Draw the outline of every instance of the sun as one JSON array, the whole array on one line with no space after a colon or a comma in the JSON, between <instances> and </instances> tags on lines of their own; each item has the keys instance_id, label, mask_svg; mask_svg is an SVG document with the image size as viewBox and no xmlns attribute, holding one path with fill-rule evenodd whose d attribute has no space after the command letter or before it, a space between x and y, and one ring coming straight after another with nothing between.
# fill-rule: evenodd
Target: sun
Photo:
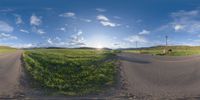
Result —
<instances>
[{"instance_id":1,"label":"sun","mask_svg":"<svg viewBox=\"0 0 200 100\"><path fill-rule=\"evenodd\" d=\"M96 47L96 48L101 49L104 47L100 44L99 43Z\"/></svg>"}]
</instances>

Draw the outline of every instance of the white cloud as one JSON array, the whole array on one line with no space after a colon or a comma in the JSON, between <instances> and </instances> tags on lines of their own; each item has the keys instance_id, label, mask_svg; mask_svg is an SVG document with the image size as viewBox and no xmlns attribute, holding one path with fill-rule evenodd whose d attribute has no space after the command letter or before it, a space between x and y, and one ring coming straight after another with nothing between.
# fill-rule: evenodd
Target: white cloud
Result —
<instances>
[{"instance_id":1,"label":"white cloud","mask_svg":"<svg viewBox=\"0 0 200 100\"><path fill-rule=\"evenodd\" d=\"M104 26L108 26L113 27L120 26L120 24L117 24L110 21L106 16L102 15L98 15L97 17L97 21L98 19L100 23Z\"/></svg>"},{"instance_id":2,"label":"white cloud","mask_svg":"<svg viewBox=\"0 0 200 100\"><path fill-rule=\"evenodd\" d=\"M80 20L87 22L91 22L93 21L89 19L85 19L81 18Z\"/></svg>"},{"instance_id":3,"label":"white cloud","mask_svg":"<svg viewBox=\"0 0 200 100\"><path fill-rule=\"evenodd\" d=\"M61 27L57 30L64 31L65 33L66 29L65 27Z\"/></svg>"},{"instance_id":4,"label":"white cloud","mask_svg":"<svg viewBox=\"0 0 200 100\"><path fill-rule=\"evenodd\" d=\"M107 10L102 8L101 8L97 8L95 9L99 12L105 12Z\"/></svg>"},{"instance_id":5,"label":"white cloud","mask_svg":"<svg viewBox=\"0 0 200 100\"><path fill-rule=\"evenodd\" d=\"M169 23L175 31L183 31L189 33L199 33L200 31L200 21L199 17L200 15L199 11L200 12L199 10L195 10L187 11L182 10L180 11L171 13L171 15L169 15L173 18L173 22Z\"/></svg>"},{"instance_id":6,"label":"white cloud","mask_svg":"<svg viewBox=\"0 0 200 100\"><path fill-rule=\"evenodd\" d=\"M177 31L184 29L184 26L179 24L178 24L174 26L174 30Z\"/></svg>"},{"instance_id":7,"label":"white cloud","mask_svg":"<svg viewBox=\"0 0 200 100\"><path fill-rule=\"evenodd\" d=\"M20 29L20 31L25 33L29 33L29 31L22 29Z\"/></svg>"},{"instance_id":8,"label":"white cloud","mask_svg":"<svg viewBox=\"0 0 200 100\"><path fill-rule=\"evenodd\" d=\"M83 20L86 22L92 22L92 20L88 19Z\"/></svg>"},{"instance_id":9,"label":"white cloud","mask_svg":"<svg viewBox=\"0 0 200 100\"><path fill-rule=\"evenodd\" d=\"M150 34L150 31L144 30L143 30L137 34L142 35L146 35Z\"/></svg>"},{"instance_id":10,"label":"white cloud","mask_svg":"<svg viewBox=\"0 0 200 100\"><path fill-rule=\"evenodd\" d=\"M30 17L30 24L32 25L39 26L42 22L41 18L35 15L36 14L31 14L33 15Z\"/></svg>"},{"instance_id":11,"label":"white cloud","mask_svg":"<svg viewBox=\"0 0 200 100\"><path fill-rule=\"evenodd\" d=\"M133 35L125 39L127 41L133 43L135 42L146 43L147 41L144 37L137 35Z\"/></svg>"},{"instance_id":12,"label":"white cloud","mask_svg":"<svg viewBox=\"0 0 200 100\"><path fill-rule=\"evenodd\" d=\"M36 27L32 27L32 31L41 35L47 33L42 29L40 29Z\"/></svg>"},{"instance_id":13,"label":"white cloud","mask_svg":"<svg viewBox=\"0 0 200 100\"><path fill-rule=\"evenodd\" d=\"M12 26L11 26L7 23L3 21L0 21L0 32L13 32L13 30L14 30Z\"/></svg>"},{"instance_id":14,"label":"white cloud","mask_svg":"<svg viewBox=\"0 0 200 100\"><path fill-rule=\"evenodd\" d=\"M47 44L42 44L45 46L53 46L57 47L61 46L64 47L62 46L67 46L67 43L60 41L62 40L58 37L54 37L56 38L47 38L46 42L47 40ZM41 45L40 44L40 46L41 46Z\"/></svg>"},{"instance_id":15,"label":"white cloud","mask_svg":"<svg viewBox=\"0 0 200 100\"><path fill-rule=\"evenodd\" d=\"M100 21L100 23L104 26L116 27L117 25L117 24L110 22L104 21Z\"/></svg>"},{"instance_id":16,"label":"white cloud","mask_svg":"<svg viewBox=\"0 0 200 100\"><path fill-rule=\"evenodd\" d=\"M47 41L49 44L53 44L53 43L50 37Z\"/></svg>"},{"instance_id":17,"label":"white cloud","mask_svg":"<svg viewBox=\"0 0 200 100\"><path fill-rule=\"evenodd\" d=\"M69 41L69 45L74 47L81 46L85 45L85 41L83 35L82 37L83 32L80 30L77 32L78 33L71 36L71 40Z\"/></svg>"},{"instance_id":18,"label":"white cloud","mask_svg":"<svg viewBox=\"0 0 200 100\"><path fill-rule=\"evenodd\" d=\"M37 29L36 31L37 33L43 35L41 34L47 33L42 29Z\"/></svg>"},{"instance_id":19,"label":"white cloud","mask_svg":"<svg viewBox=\"0 0 200 100\"><path fill-rule=\"evenodd\" d=\"M200 9L195 9L197 10L189 10L187 11L183 10L171 13L170 16L172 19L172 21L164 25L163 25L157 29L156 28L155 32L162 32L166 33L172 31L184 33L191 34L196 34L197 37L200 32Z\"/></svg>"},{"instance_id":20,"label":"white cloud","mask_svg":"<svg viewBox=\"0 0 200 100\"><path fill-rule=\"evenodd\" d=\"M75 16L76 14L72 12L68 12L66 13L61 14L58 16L63 17L68 17L75 18Z\"/></svg>"},{"instance_id":21,"label":"white cloud","mask_svg":"<svg viewBox=\"0 0 200 100\"><path fill-rule=\"evenodd\" d=\"M57 37L54 39L57 41L61 41L61 38Z\"/></svg>"},{"instance_id":22,"label":"white cloud","mask_svg":"<svg viewBox=\"0 0 200 100\"><path fill-rule=\"evenodd\" d=\"M109 21L109 20L106 16L102 15L98 15L97 18L98 20L103 21Z\"/></svg>"},{"instance_id":23,"label":"white cloud","mask_svg":"<svg viewBox=\"0 0 200 100\"><path fill-rule=\"evenodd\" d=\"M17 37L15 36L13 36L9 34L4 33L0 33L0 39L3 40L13 39L17 39Z\"/></svg>"},{"instance_id":24,"label":"white cloud","mask_svg":"<svg viewBox=\"0 0 200 100\"><path fill-rule=\"evenodd\" d=\"M189 11L179 10L181 11L171 13L171 17L175 18L182 17L180 18L184 17L186 18L189 17L194 17L198 15L199 15L199 11L197 10L193 10Z\"/></svg>"},{"instance_id":25,"label":"white cloud","mask_svg":"<svg viewBox=\"0 0 200 100\"><path fill-rule=\"evenodd\" d=\"M77 34L79 36L83 34L83 33L80 29Z\"/></svg>"},{"instance_id":26,"label":"white cloud","mask_svg":"<svg viewBox=\"0 0 200 100\"><path fill-rule=\"evenodd\" d=\"M16 20L16 24L22 24L23 22L23 21L20 15L15 14Z\"/></svg>"}]
</instances>

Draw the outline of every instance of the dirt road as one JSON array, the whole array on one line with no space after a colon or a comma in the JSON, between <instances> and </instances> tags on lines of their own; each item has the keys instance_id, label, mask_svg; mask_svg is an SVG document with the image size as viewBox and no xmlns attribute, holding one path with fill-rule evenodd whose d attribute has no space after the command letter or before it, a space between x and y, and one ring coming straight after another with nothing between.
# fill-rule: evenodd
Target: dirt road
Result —
<instances>
[{"instance_id":1,"label":"dirt road","mask_svg":"<svg viewBox=\"0 0 200 100\"><path fill-rule=\"evenodd\" d=\"M11 98L15 96L19 90L20 78L21 62L21 58L20 60L22 52L23 51L19 51L18 49L18 51L11 53L0 54L0 96L1 100L3 98Z\"/></svg>"},{"instance_id":2,"label":"dirt road","mask_svg":"<svg viewBox=\"0 0 200 100\"><path fill-rule=\"evenodd\" d=\"M134 95L139 98L158 98L156 99L165 98L174 98L195 97L199 97L200 95L200 56L180 57L167 57L159 56L143 55L128 53L122 53L118 55L118 56L121 61L121 65L125 75L124 75L127 81L128 85L128 91L133 95Z\"/></svg>"}]
</instances>

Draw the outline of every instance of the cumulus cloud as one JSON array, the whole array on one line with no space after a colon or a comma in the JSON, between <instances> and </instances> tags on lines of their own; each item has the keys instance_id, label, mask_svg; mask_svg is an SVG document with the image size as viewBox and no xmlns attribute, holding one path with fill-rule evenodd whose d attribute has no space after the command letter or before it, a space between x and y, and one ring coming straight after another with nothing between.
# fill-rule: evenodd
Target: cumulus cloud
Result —
<instances>
[{"instance_id":1,"label":"cumulus cloud","mask_svg":"<svg viewBox=\"0 0 200 100\"><path fill-rule=\"evenodd\" d=\"M39 28L38 27L42 24L42 20L41 17L39 17L34 14L32 14L32 16L30 18L30 23L32 26L32 31L37 33L41 35L45 33L46 33L43 29Z\"/></svg>"},{"instance_id":2,"label":"cumulus cloud","mask_svg":"<svg viewBox=\"0 0 200 100\"><path fill-rule=\"evenodd\" d=\"M32 31L37 33L41 35L46 33L44 30L36 27L32 27Z\"/></svg>"},{"instance_id":3,"label":"cumulus cloud","mask_svg":"<svg viewBox=\"0 0 200 100\"><path fill-rule=\"evenodd\" d=\"M66 28L65 27L61 27L57 29L64 32L66 31Z\"/></svg>"},{"instance_id":4,"label":"cumulus cloud","mask_svg":"<svg viewBox=\"0 0 200 100\"><path fill-rule=\"evenodd\" d=\"M49 44L53 44L52 40L50 39L52 38L48 38L47 41Z\"/></svg>"},{"instance_id":5,"label":"cumulus cloud","mask_svg":"<svg viewBox=\"0 0 200 100\"><path fill-rule=\"evenodd\" d=\"M22 29L19 30L24 33L29 33L29 31Z\"/></svg>"},{"instance_id":6,"label":"cumulus cloud","mask_svg":"<svg viewBox=\"0 0 200 100\"><path fill-rule=\"evenodd\" d=\"M171 13L171 15L170 16L176 19L176 18L181 17L182 19L182 17L186 18L190 17L194 17L198 15L199 15L199 11L197 10L193 10L189 11L179 10L181 11Z\"/></svg>"},{"instance_id":7,"label":"cumulus cloud","mask_svg":"<svg viewBox=\"0 0 200 100\"><path fill-rule=\"evenodd\" d=\"M61 38L57 37L53 38L47 38L46 40L47 44L44 43L39 45L40 46L47 46L60 47L65 47L69 45L67 42L65 42L61 41Z\"/></svg>"},{"instance_id":8,"label":"cumulus cloud","mask_svg":"<svg viewBox=\"0 0 200 100\"><path fill-rule=\"evenodd\" d=\"M75 34L71 36L71 41L70 39L69 45L74 47L78 46L82 46L85 45L85 41L83 35L82 37L83 32L80 30L79 29L78 33Z\"/></svg>"},{"instance_id":9,"label":"cumulus cloud","mask_svg":"<svg viewBox=\"0 0 200 100\"><path fill-rule=\"evenodd\" d=\"M54 39L57 41L61 41L61 38L57 37Z\"/></svg>"},{"instance_id":10,"label":"cumulus cloud","mask_svg":"<svg viewBox=\"0 0 200 100\"><path fill-rule=\"evenodd\" d=\"M61 17L66 17L75 18L75 16L76 14L72 12L68 12L58 15Z\"/></svg>"},{"instance_id":11,"label":"cumulus cloud","mask_svg":"<svg viewBox=\"0 0 200 100\"><path fill-rule=\"evenodd\" d=\"M96 8L96 11L101 12L106 12L106 9L100 8Z\"/></svg>"},{"instance_id":12,"label":"cumulus cloud","mask_svg":"<svg viewBox=\"0 0 200 100\"><path fill-rule=\"evenodd\" d=\"M22 24L23 22L23 21L20 15L16 14L14 15L16 18L16 24Z\"/></svg>"},{"instance_id":13,"label":"cumulus cloud","mask_svg":"<svg viewBox=\"0 0 200 100\"><path fill-rule=\"evenodd\" d=\"M105 21L100 21L100 23L104 26L108 26L113 27L118 26L114 23Z\"/></svg>"},{"instance_id":14,"label":"cumulus cloud","mask_svg":"<svg viewBox=\"0 0 200 100\"><path fill-rule=\"evenodd\" d=\"M15 36L13 36L9 34L4 33L0 33L0 39L3 40L13 39L17 39L17 37Z\"/></svg>"},{"instance_id":15,"label":"cumulus cloud","mask_svg":"<svg viewBox=\"0 0 200 100\"><path fill-rule=\"evenodd\" d=\"M7 23L3 21L0 21L0 32L13 32L14 28Z\"/></svg>"},{"instance_id":16,"label":"cumulus cloud","mask_svg":"<svg viewBox=\"0 0 200 100\"><path fill-rule=\"evenodd\" d=\"M109 21L109 20L106 16L102 15L98 15L97 18L98 20L103 21Z\"/></svg>"},{"instance_id":17,"label":"cumulus cloud","mask_svg":"<svg viewBox=\"0 0 200 100\"><path fill-rule=\"evenodd\" d=\"M200 21L199 17L200 15L200 11L198 10L194 10L186 11L182 10L180 11L171 13L171 15L170 15L173 19L174 20L170 23L169 23L175 31L183 31L189 33L199 33L200 31Z\"/></svg>"},{"instance_id":18,"label":"cumulus cloud","mask_svg":"<svg viewBox=\"0 0 200 100\"><path fill-rule=\"evenodd\" d=\"M30 17L30 24L32 25L39 26L42 22L41 18L35 15L36 14L31 14L33 15Z\"/></svg>"},{"instance_id":19,"label":"cumulus cloud","mask_svg":"<svg viewBox=\"0 0 200 100\"><path fill-rule=\"evenodd\" d=\"M98 15L97 17L97 21L98 19L100 23L104 26L108 26L113 27L120 26L120 24L117 24L110 21L106 16L102 15Z\"/></svg>"},{"instance_id":20,"label":"cumulus cloud","mask_svg":"<svg viewBox=\"0 0 200 100\"><path fill-rule=\"evenodd\" d=\"M179 24L175 25L174 26L174 30L177 31L184 29L184 26Z\"/></svg>"},{"instance_id":21,"label":"cumulus cloud","mask_svg":"<svg viewBox=\"0 0 200 100\"><path fill-rule=\"evenodd\" d=\"M144 37L137 35L133 35L125 39L127 41L133 43L135 42L146 43L147 41Z\"/></svg>"},{"instance_id":22,"label":"cumulus cloud","mask_svg":"<svg viewBox=\"0 0 200 100\"><path fill-rule=\"evenodd\" d=\"M143 30L137 34L141 35L146 35L150 34L150 31L148 31L144 29L145 30Z\"/></svg>"},{"instance_id":23,"label":"cumulus cloud","mask_svg":"<svg viewBox=\"0 0 200 100\"><path fill-rule=\"evenodd\" d=\"M42 29L37 29L36 31L38 34L42 34L47 33Z\"/></svg>"}]
</instances>

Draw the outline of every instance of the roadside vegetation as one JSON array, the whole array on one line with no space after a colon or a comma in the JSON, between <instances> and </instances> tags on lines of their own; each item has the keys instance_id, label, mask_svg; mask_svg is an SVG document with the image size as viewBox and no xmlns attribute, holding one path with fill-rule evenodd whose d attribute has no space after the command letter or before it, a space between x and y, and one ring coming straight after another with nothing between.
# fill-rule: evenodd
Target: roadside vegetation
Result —
<instances>
[{"instance_id":1,"label":"roadside vegetation","mask_svg":"<svg viewBox=\"0 0 200 100\"><path fill-rule=\"evenodd\" d=\"M17 49L5 46L0 46L0 54L3 53L8 53L16 51Z\"/></svg>"},{"instance_id":2,"label":"roadside vegetation","mask_svg":"<svg viewBox=\"0 0 200 100\"><path fill-rule=\"evenodd\" d=\"M200 46L166 46L168 47L164 46L156 46L158 47L153 47L140 49L130 50L123 50L123 52L127 52L136 53L145 54L160 55L175 56L183 56L196 55L200 55Z\"/></svg>"},{"instance_id":3,"label":"roadside vegetation","mask_svg":"<svg viewBox=\"0 0 200 100\"><path fill-rule=\"evenodd\" d=\"M115 60L113 60L113 58L116 54L112 51L108 50L102 50L82 49L36 49L32 50L26 50L23 55L23 59L25 63L25 67L35 81L39 83L43 87L53 89L59 92L60 93L70 95L82 95L92 93L97 93L101 92L109 86L113 86L116 80L115 73L116 75Z\"/></svg>"}]
</instances>

